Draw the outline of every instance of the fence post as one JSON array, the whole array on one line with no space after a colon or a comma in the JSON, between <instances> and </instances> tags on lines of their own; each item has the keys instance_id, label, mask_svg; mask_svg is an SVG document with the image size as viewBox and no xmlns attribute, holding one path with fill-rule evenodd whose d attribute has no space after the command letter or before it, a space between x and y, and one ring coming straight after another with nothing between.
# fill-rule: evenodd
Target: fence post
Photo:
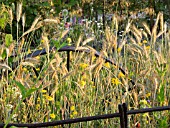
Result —
<instances>
[{"instance_id":1,"label":"fence post","mask_svg":"<svg viewBox=\"0 0 170 128\"><path fill-rule=\"evenodd\" d=\"M125 128L125 120L124 122L125 118L124 120L124 114L123 105L121 104L118 105L120 116L120 126L121 128Z\"/></svg>"},{"instance_id":2,"label":"fence post","mask_svg":"<svg viewBox=\"0 0 170 128\"><path fill-rule=\"evenodd\" d=\"M70 51L67 51L67 69L69 72L70 66Z\"/></svg>"},{"instance_id":3,"label":"fence post","mask_svg":"<svg viewBox=\"0 0 170 128\"><path fill-rule=\"evenodd\" d=\"M128 128L128 121L127 108L127 104L125 103L123 103L124 116L125 128Z\"/></svg>"}]
</instances>

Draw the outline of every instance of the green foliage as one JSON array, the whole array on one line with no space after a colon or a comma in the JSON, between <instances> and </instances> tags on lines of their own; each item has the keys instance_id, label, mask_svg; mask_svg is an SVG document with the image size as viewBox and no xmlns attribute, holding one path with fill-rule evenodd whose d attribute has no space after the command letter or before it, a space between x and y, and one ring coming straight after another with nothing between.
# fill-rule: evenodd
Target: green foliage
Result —
<instances>
[{"instance_id":1,"label":"green foliage","mask_svg":"<svg viewBox=\"0 0 170 128\"><path fill-rule=\"evenodd\" d=\"M22 96L22 100L23 100L29 96L34 92L42 88L42 84L39 88L32 88L28 89L23 85L19 82L14 80L13 80L13 84L14 82L19 88L21 92Z\"/></svg>"},{"instance_id":2,"label":"green foliage","mask_svg":"<svg viewBox=\"0 0 170 128\"><path fill-rule=\"evenodd\" d=\"M10 34L6 34L5 39L5 44L7 48L12 44L13 40L13 36Z\"/></svg>"}]
</instances>

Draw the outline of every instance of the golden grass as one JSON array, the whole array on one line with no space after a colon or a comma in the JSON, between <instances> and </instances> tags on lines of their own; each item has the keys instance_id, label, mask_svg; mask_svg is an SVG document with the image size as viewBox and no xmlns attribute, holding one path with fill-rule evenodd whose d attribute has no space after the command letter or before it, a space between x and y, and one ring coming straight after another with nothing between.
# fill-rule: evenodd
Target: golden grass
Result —
<instances>
[{"instance_id":1,"label":"golden grass","mask_svg":"<svg viewBox=\"0 0 170 128\"><path fill-rule=\"evenodd\" d=\"M42 88L34 92L29 96L20 104L18 110L10 122L20 122L25 123L42 122L87 116L118 112L117 105L124 102L128 103L128 109L138 109L148 107L161 106L169 104L170 89L169 84L169 76L170 72L169 67L169 44L157 38L161 35L166 35L166 41L170 43L169 33L164 29L163 15L159 13L155 24L151 32L147 24L143 23L144 30L142 31L130 22L127 23L122 37L118 37L118 20L114 16L112 25L109 29L107 25L105 32L102 45L101 54L98 58L94 56L95 49L87 45L91 41L95 40L97 38L91 37L84 39L82 32L75 40L76 40L75 46L78 51L84 49L92 51L88 54L84 52L70 52L70 71L67 70L66 59L66 53L49 52L50 40L49 35L50 35L48 23L61 24L58 21L50 19L42 20L41 17L37 17L34 21L30 29L23 33L20 46L18 51L21 53L21 49L30 45L24 45L26 39L26 35L44 26L41 45L46 50L47 54L38 58L30 58L21 61L18 67L14 70L7 64L7 60L1 61L0 66L2 76L0 80L0 111L0 120L5 123L20 101L22 101L22 96L18 86L13 80L20 82L26 89L39 88L42 84ZM142 115L129 116L130 127L134 127L136 123L140 122L143 127L160 125L160 117L166 117L162 120L168 120L169 113L162 113L161 114L157 113ZM119 127L119 119L106 119L108 120L96 121L71 125L71 127L78 127L82 126L93 127L103 127L107 125L109 127ZM60 32L57 27L55 29L59 35L59 41L69 33L69 36L74 38L74 31L72 36L69 30L67 30ZM102 56L108 57L117 64L116 66L106 63ZM130 79L134 80L136 84L136 88L131 91L127 91L131 86ZM119 67L125 68L126 74L122 75L119 69ZM0 55L7 49L3 44L0 50ZM14 41L9 48L9 57L13 49ZM33 66L39 74L39 76L36 75L32 68ZM6 70L13 70L7 77ZM130 31L134 34L130 36L130 40L127 39ZM21 12L18 10L18 22L20 18ZM161 31L157 32L157 31L159 26ZM123 51L124 55L118 54L122 52ZM18 55L17 61L20 57ZM143 36L146 40L144 41Z\"/></svg>"}]
</instances>

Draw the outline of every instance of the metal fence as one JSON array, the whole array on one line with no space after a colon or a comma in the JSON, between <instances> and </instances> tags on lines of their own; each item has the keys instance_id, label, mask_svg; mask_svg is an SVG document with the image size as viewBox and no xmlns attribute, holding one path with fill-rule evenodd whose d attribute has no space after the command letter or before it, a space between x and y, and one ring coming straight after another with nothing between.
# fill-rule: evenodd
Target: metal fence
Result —
<instances>
[{"instance_id":1,"label":"metal fence","mask_svg":"<svg viewBox=\"0 0 170 128\"><path fill-rule=\"evenodd\" d=\"M75 52L83 52L87 53L94 52L94 55L97 57L101 56L105 61L106 62L108 62L113 65L117 66L115 62L114 64L114 61L106 57L101 55L100 52L96 51L95 52L91 50L84 47L82 47L79 49L75 48L77 47L71 46L65 46L63 47L59 49L58 49L55 47L51 47L49 48L49 52L55 51L57 50L59 52L67 52L67 69L69 72L70 68L70 51ZM12 68L13 70L17 68L17 67L21 61L22 60L34 57L41 56L47 54L46 50L45 49L45 48L41 50L37 50L25 56L21 59L19 61L15 62L12 64ZM135 88L136 86L135 87L135 82L131 79L129 79L129 80L133 86L132 88L129 88L129 91ZM119 70L125 75L126 73L124 69L122 67L118 66ZM34 71L37 76L39 75L35 68L33 68ZM16 55L18 54L11 56L13 57L18 56Z\"/></svg>"},{"instance_id":2,"label":"metal fence","mask_svg":"<svg viewBox=\"0 0 170 128\"><path fill-rule=\"evenodd\" d=\"M20 127L25 127L32 128L45 127L61 125L63 126L67 124L71 124L75 123L91 121L96 120L104 119L115 118L119 118L120 120L120 127L123 128L128 128L128 115L143 113L159 111L170 110L170 106L159 107L147 108L135 110L132 110L128 111L127 108L127 104L125 103L121 104L119 104L118 107L119 111L118 113L108 114L93 116L79 118L63 120L49 122L39 123L34 123L30 124L26 123L27 124L22 123L24 124L11 123L6 126L9 127L13 126ZM4 124L0 124L0 127L4 127L6 125Z\"/></svg>"}]
</instances>

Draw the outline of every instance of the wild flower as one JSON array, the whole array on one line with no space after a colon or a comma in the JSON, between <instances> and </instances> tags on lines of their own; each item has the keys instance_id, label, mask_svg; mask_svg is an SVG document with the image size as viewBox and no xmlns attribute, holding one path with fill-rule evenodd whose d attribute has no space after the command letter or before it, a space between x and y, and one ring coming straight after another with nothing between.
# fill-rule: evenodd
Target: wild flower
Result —
<instances>
[{"instance_id":1,"label":"wild flower","mask_svg":"<svg viewBox=\"0 0 170 128\"><path fill-rule=\"evenodd\" d=\"M12 110L13 106L12 104L7 104L6 107L6 109L8 112Z\"/></svg>"},{"instance_id":2,"label":"wild flower","mask_svg":"<svg viewBox=\"0 0 170 128\"><path fill-rule=\"evenodd\" d=\"M46 95L46 99L49 101L53 101L54 100L53 97Z\"/></svg>"},{"instance_id":3,"label":"wild flower","mask_svg":"<svg viewBox=\"0 0 170 128\"><path fill-rule=\"evenodd\" d=\"M56 117L54 113L50 114L50 117L53 119Z\"/></svg>"},{"instance_id":4,"label":"wild flower","mask_svg":"<svg viewBox=\"0 0 170 128\"><path fill-rule=\"evenodd\" d=\"M28 72L27 68L24 67L22 70L26 72L27 70Z\"/></svg>"},{"instance_id":5,"label":"wild flower","mask_svg":"<svg viewBox=\"0 0 170 128\"><path fill-rule=\"evenodd\" d=\"M107 62L103 64L105 65L104 66L108 68L110 68L110 64L111 63Z\"/></svg>"},{"instance_id":6,"label":"wild flower","mask_svg":"<svg viewBox=\"0 0 170 128\"><path fill-rule=\"evenodd\" d=\"M40 97L38 97L37 100L37 102L40 102Z\"/></svg>"},{"instance_id":7,"label":"wild flower","mask_svg":"<svg viewBox=\"0 0 170 128\"><path fill-rule=\"evenodd\" d=\"M72 111L76 110L75 109L75 106L71 106L70 109Z\"/></svg>"},{"instance_id":8,"label":"wild flower","mask_svg":"<svg viewBox=\"0 0 170 128\"><path fill-rule=\"evenodd\" d=\"M120 80L117 78L112 78L111 80L112 84L117 85L121 84Z\"/></svg>"},{"instance_id":9,"label":"wild flower","mask_svg":"<svg viewBox=\"0 0 170 128\"><path fill-rule=\"evenodd\" d=\"M46 93L48 91L44 89L40 91L43 93Z\"/></svg>"},{"instance_id":10,"label":"wild flower","mask_svg":"<svg viewBox=\"0 0 170 128\"><path fill-rule=\"evenodd\" d=\"M71 38L67 38L68 46L71 46L71 42L72 42Z\"/></svg>"},{"instance_id":11,"label":"wild flower","mask_svg":"<svg viewBox=\"0 0 170 128\"><path fill-rule=\"evenodd\" d=\"M40 71L40 68L36 68L37 71Z\"/></svg>"},{"instance_id":12,"label":"wild flower","mask_svg":"<svg viewBox=\"0 0 170 128\"><path fill-rule=\"evenodd\" d=\"M119 78L124 78L126 76L121 72L119 72L118 77Z\"/></svg>"},{"instance_id":13,"label":"wild flower","mask_svg":"<svg viewBox=\"0 0 170 128\"><path fill-rule=\"evenodd\" d=\"M87 65L89 64L84 63L81 63L79 64L80 68L84 69L89 66Z\"/></svg>"},{"instance_id":14,"label":"wild flower","mask_svg":"<svg viewBox=\"0 0 170 128\"><path fill-rule=\"evenodd\" d=\"M146 44L147 42L147 40L143 40L142 43Z\"/></svg>"},{"instance_id":15,"label":"wild flower","mask_svg":"<svg viewBox=\"0 0 170 128\"><path fill-rule=\"evenodd\" d=\"M148 103L144 98L142 101L141 99L139 103L141 104L146 105L148 104Z\"/></svg>"},{"instance_id":16,"label":"wild flower","mask_svg":"<svg viewBox=\"0 0 170 128\"><path fill-rule=\"evenodd\" d=\"M37 48L40 50L42 50L42 47Z\"/></svg>"},{"instance_id":17,"label":"wild flower","mask_svg":"<svg viewBox=\"0 0 170 128\"><path fill-rule=\"evenodd\" d=\"M151 93L148 93L145 95L147 98L151 96Z\"/></svg>"},{"instance_id":18,"label":"wild flower","mask_svg":"<svg viewBox=\"0 0 170 128\"><path fill-rule=\"evenodd\" d=\"M146 46L146 50L150 50L150 46Z\"/></svg>"},{"instance_id":19,"label":"wild flower","mask_svg":"<svg viewBox=\"0 0 170 128\"><path fill-rule=\"evenodd\" d=\"M44 43L46 41L42 39L41 42L42 43Z\"/></svg>"},{"instance_id":20,"label":"wild flower","mask_svg":"<svg viewBox=\"0 0 170 128\"><path fill-rule=\"evenodd\" d=\"M39 60L40 58L40 56L36 56L35 58Z\"/></svg>"},{"instance_id":21,"label":"wild flower","mask_svg":"<svg viewBox=\"0 0 170 128\"><path fill-rule=\"evenodd\" d=\"M36 104L36 110L39 110L40 108L40 104Z\"/></svg>"},{"instance_id":22,"label":"wild flower","mask_svg":"<svg viewBox=\"0 0 170 128\"><path fill-rule=\"evenodd\" d=\"M86 81L82 80L83 81L79 81L81 82L79 83L82 88L84 88L85 84L86 86Z\"/></svg>"},{"instance_id":23,"label":"wild flower","mask_svg":"<svg viewBox=\"0 0 170 128\"><path fill-rule=\"evenodd\" d=\"M73 112L73 116L75 116L79 113L76 111L75 111Z\"/></svg>"}]
</instances>

